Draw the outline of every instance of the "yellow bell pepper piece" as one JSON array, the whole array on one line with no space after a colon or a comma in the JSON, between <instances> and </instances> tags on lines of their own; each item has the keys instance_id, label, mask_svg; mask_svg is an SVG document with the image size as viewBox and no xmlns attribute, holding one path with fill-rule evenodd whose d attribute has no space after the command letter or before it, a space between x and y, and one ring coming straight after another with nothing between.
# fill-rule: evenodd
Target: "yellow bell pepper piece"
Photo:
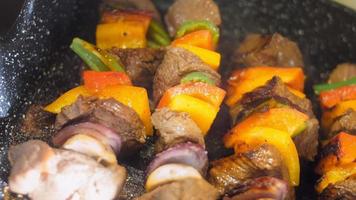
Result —
<instances>
[{"instance_id":1,"label":"yellow bell pepper piece","mask_svg":"<svg viewBox=\"0 0 356 200\"><path fill-rule=\"evenodd\" d=\"M215 70L219 70L218 69L220 65L221 56L219 53L206 49L190 45L182 44L179 44L175 45L175 46L186 49L187 50L198 56L201 60Z\"/></svg>"},{"instance_id":2,"label":"yellow bell pepper piece","mask_svg":"<svg viewBox=\"0 0 356 200\"><path fill-rule=\"evenodd\" d=\"M342 181L351 176L355 174L356 174L356 163L353 162L342 166L332 168L332 169L327 172L322 176L321 181L317 184L316 189L319 193L323 191L329 184L333 184L337 182Z\"/></svg>"},{"instance_id":3,"label":"yellow bell pepper piece","mask_svg":"<svg viewBox=\"0 0 356 200\"><path fill-rule=\"evenodd\" d=\"M152 135L153 131L151 120L151 114L149 105L149 101L146 89L141 87L128 86L124 85L116 85L114 86L110 86L105 88L97 93L98 97L101 98L109 98L111 97L120 102L135 110L144 124L147 136L148 135Z\"/></svg>"},{"instance_id":4,"label":"yellow bell pepper piece","mask_svg":"<svg viewBox=\"0 0 356 200\"><path fill-rule=\"evenodd\" d=\"M112 23L98 24L96 32L96 43L99 48L104 49L109 49L114 47L121 48L142 48L146 47L146 36L147 28L143 22L137 21L133 21L126 20L124 21L119 21Z\"/></svg>"},{"instance_id":5,"label":"yellow bell pepper piece","mask_svg":"<svg viewBox=\"0 0 356 200\"><path fill-rule=\"evenodd\" d=\"M348 101L344 101L338 104L330 111L326 111L323 113L322 120L322 126L325 131L327 131L333 123L334 119L344 114L347 110L351 109L356 111L356 100L350 100Z\"/></svg>"},{"instance_id":6,"label":"yellow bell pepper piece","mask_svg":"<svg viewBox=\"0 0 356 200\"><path fill-rule=\"evenodd\" d=\"M66 106L70 105L75 102L80 95L85 96L89 96L92 94L83 86L78 86L66 92L53 102L45 107L44 110L54 113L59 113L64 106Z\"/></svg>"},{"instance_id":7,"label":"yellow bell pepper piece","mask_svg":"<svg viewBox=\"0 0 356 200\"><path fill-rule=\"evenodd\" d=\"M171 101L168 105L168 108L175 111L188 113L193 120L198 126L201 130L204 136L205 135L206 135L210 128L217 114L218 110L219 109L210 104L204 101L194 97L186 95L176 95Z\"/></svg>"},{"instance_id":8,"label":"yellow bell pepper piece","mask_svg":"<svg viewBox=\"0 0 356 200\"><path fill-rule=\"evenodd\" d=\"M288 90L295 95L301 98L305 98L306 96L304 93L292 88L288 86L287 85Z\"/></svg>"},{"instance_id":9,"label":"yellow bell pepper piece","mask_svg":"<svg viewBox=\"0 0 356 200\"><path fill-rule=\"evenodd\" d=\"M299 185L300 173L300 169L298 153L294 143L289 133L275 129L271 128L263 127L259 127L257 126L239 133L236 137L235 149L235 153L246 151L246 149L251 149L251 147L256 147L257 145L268 144L272 145L279 150L280 153L288 169L289 174L291 183L294 187Z\"/></svg>"}]
</instances>

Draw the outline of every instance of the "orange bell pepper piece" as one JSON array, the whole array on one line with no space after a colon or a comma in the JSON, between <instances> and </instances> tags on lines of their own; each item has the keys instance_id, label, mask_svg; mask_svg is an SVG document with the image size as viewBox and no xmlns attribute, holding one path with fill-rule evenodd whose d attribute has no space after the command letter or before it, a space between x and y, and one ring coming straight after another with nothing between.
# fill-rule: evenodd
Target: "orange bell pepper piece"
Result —
<instances>
[{"instance_id":1,"label":"orange bell pepper piece","mask_svg":"<svg viewBox=\"0 0 356 200\"><path fill-rule=\"evenodd\" d=\"M153 131L153 129L151 121L151 114L149 105L149 101L146 89L141 87L128 86L124 85L114 85L116 86L111 86L107 87L102 90L100 90L97 94L99 98L113 98L118 101L126 105L136 111L136 112L142 121L145 127L146 133L148 135L152 135Z\"/></svg>"},{"instance_id":2,"label":"orange bell pepper piece","mask_svg":"<svg viewBox=\"0 0 356 200\"><path fill-rule=\"evenodd\" d=\"M210 128L219 110L219 109L208 103L204 101L194 97L186 95L176 95L178 96L173 97L167 107L175 111L188 113L192 119L197 125L201 130L204 135L206 135Z\"/></svg>"},{"instance_id":3,"label":"orange bell pepper piece","mask_svg":"<svg viewBox=\"0 0 356 200\"><path fill-rule=\"evenodd\" d=\"M356 85L349 85L351 86L346 86L327 91L321 92L319 98L321 102L321 105L326 108L331 108L337 104L342 101L351 100L355 100L356 98Z\"/></svg>"},{"instance_id":4,"label":"orange bell pepper piece","mask_svg":"<svg viewBox=\"0 0 356 200\"><path fill-rule=\"evenodd\" d=\"M226 101L227 105L232 106L241 99L244 94L251 91L260 86L262 86L269 80L276 76L280 77L285 84L290 87L294 89L302 92L304 87L304 79L305 79L303 71L301 68L293 67L295 68L287 68L269 67L263 66L261 67L252 67L240 70L235 70L232 74L228 81L229 86L228 87L228 91L227 95L228 97Z\"/></svg>"},{"instance_id":5,"label":"orange bell pepper piece","mask_svg":"<svg viewBox=\"0 0 356 200\"><path fill-rule=\"evenodd\" d=\"M146 35L147 29L145 24L139 21L118 21L113 23L99 24L97 25L96 36L96 42L98 47L102 49L109 49L114 47L121 48L142 48L146 47Z\"/></svg>"},{"instance_id":6,"label":"orange bell pepper piece","mask_svg":"<svg viewBox=\"0 0 356 200\"><path fill-rule=\"evenodd\" d=\"M220 64L221 56L219 53L206 49L190 45L184 44L176 44L175 46L186 49L187 50L191 52L197 56L205 63L215 70L218 70Z\"/></svg>"},{"instance_id":7,"label":"orange bell pepper piece","mask_svg":"<svg viewBox=\"0 0 356 200\"><path fill-rule=\"evenodd\" d=\"M327 155L323 154L323 156L321 160L320 160L316 169L316 172L320 174L326 173L328 171L332 168L336 166L338 166L350 163L355 161L356 159L356 150L355 146L356 142L356 136L342 132L341 132L330 140L328 144L324 147L323 147L326 151Z\"/></svg>"},{"instance_id":8,"label":"orange bell pepper piece","mask_svg":"<svg viewBox=\"0 0 356 200\"><path fill-rule=\"evenodd\" d=\"M108 72L110 71L105 72L89 71L84 71L83 74L84 86L85 88L93 93L98 92L98 91L103 89L106 87L116 85L132 85L130 78L124 73L122 72Z\"/></svg>"},{"instance_id":9,"label":"orange bell pepper piece","mask_svg":"<svg viewBox=\"0 0 356 200\"><path fill-rule=\"evenodd\" d=\"M329 111L325 111L322 116L322 121L321 119L323 129L326 131L329 129L333 122L336 118L341 116L346 113L346 111L350 109L355 110L356 110L356 100L350 100L348 101L344 101L337 104L333 109Z\"/></svg>"},{"instance_id":10,"label":"orange bell pepper piece","mask_svg":"<svg viewBox=\"0 0 356 200\"><path fill-rule=\"evenodd\" d=\"M136 21L141 22L144 26L147 31L148 28L152 17L150 14L150 13L143 11L132 11L112 10L114 11L109 11L105 12L102 14L100 23L102 24L109 23L114 23L120 21Z\"/></svg>"},{"instance_id":11,"label":"orange bell pepper piece","mask_svg":"<svg viewBox=\"0 0 356 200\"><path fill-rule=\"evenodd\" d=\"M244 152L249 149L253 148L260 145L267 144L274 146L280 153L284 161L289 173L290 179L290 184L294 186L298 186L300 177L300 169L298 153L294 143L289 133L275 129L271 128L255 126L243 132L239 132L236 136L237 138L235 146L235 153Z\"/></svg>"},{"instance_id":12,"label":"orange bell pepper piece","mask_svg":"<svg viewBox=\"0 0 356 200\"><path fill-rule=\"evenodd\" d=\"M302 113L295 109L286 107L281 108L272 108L265 112L257 112L251 115L241 122L236 125L229 133L224 136L224 143L227 148L230 148L234 146L237 139L240 133L252 128L256 126L260 126L267 127L275 129L286 132L292 137L298 134L306 128L306 121L309 117L306 114Z\"/></svg>"},{"instance_id":13,"label":"orange bell pepper piece","mask_svg":"<svg viewBox=\"0 0 356 200\"><path fill-rule=\"evenodd\" d=\"M171 44L171 45L176 46L182 44L190 45L206 49L210 50L214 50L215 49L213 40L212 33L208 30L199 30L187 34L182 37L175 39Z\"/></svg>"},{"instance_id":14,"label":"orange bell pepper piece","mask_svg":"<svg viewBox=\"0 0 356 200\"><path fill-rule=\"evenodd\" d=\"M175 96L179 95L184 94L197 98L209 103L214 106L214 107L219 108L225 96L225 91L218 87L204 83L200 82L193 82L191 83L181 84L173 87L167 90L162 97L157 107L158 108L166 107L172 100Z\"/></svg>"},{"instance_id":15,"label":"orange bell pepper piece","mask_svg":"<svg viewBox=\"0 0 356 200\"><path fill-rule=\"evenodd\" d=\"M80 95L83 96L89 96L92 94L83 86L78 86L66 92L58 98L53 102L45 107L44 110L54 113L60 113L62 108L66 106L70 105L75 102Z\"/></svg>"},{"instance_id":16,"label":"orange bell pepper piece","mask_svg":"<svg viewBox=\"0 0 356 200\"><path fill-rule=\"evenodd\" d=\"M322 176L320 181L319 182L316 186L316 188L317 192L321 193L329 184L333 184L344 180L349 177L355 174L356 174L356 163L354 162L348 164L336 167L333 168L328 171Z\"/></svg>"}]
</instances>

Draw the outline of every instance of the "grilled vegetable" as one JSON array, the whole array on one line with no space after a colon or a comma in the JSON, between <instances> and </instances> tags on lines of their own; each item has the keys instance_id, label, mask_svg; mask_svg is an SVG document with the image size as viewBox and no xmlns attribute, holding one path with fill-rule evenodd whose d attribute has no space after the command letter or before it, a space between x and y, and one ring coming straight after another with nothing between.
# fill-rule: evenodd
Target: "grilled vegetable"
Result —
<instances>
[{"instance_id":1,"label":"grilled vegetable","mask_svg":"<svg viewBox=\"0 0 356 200\"><path fill-rule=\"evenodd\" d=\"M184 84L184 83L193 82L201 82L206 83L212 85L216 85L216 82L213 80L207 75L203 72L191 72L183 77L180 82Z\"/></svg>"},{"instance_id":2,"label":"grilled vegetable","mask_svg":"<svg viewBox=\"0 0 356 200\"><path fill-rule=\"evenodd\" d=\"M116 85L132 85L130 78L124 73L120 72L102 72L88 71L84 71L83 73L84 87L89 91L94 93L105 88L106 87Z\"/></svg>"},{"instance_id":3,"label":"grilled vegetable","mask_svg":"<svg viewBox=\"0 0 356 200\"><path fill-rule=\"evenodd\" d=\"M254 113L240 123L239 123L231 130L229 134L225 135L224 140L225 146L229 148L233 147L236 141L239 138L239 134L244 132L247 130L257 126L269 127L275 129L286 132L292 137L293 137L302 132L306 127L306 120L310 119L306 114L302 113L295 109L286 107L280 108L272 108L267 111Z\"/></svg>"},{"instance_id":4,"label":"grilled vegetable","mask_svg":"<svg viewBox=\"0 0 356 200\"><path fill-rule=\"evenodd\" d=\"M342 132L337 135L331 139L327 145L323 147L321 154L321 159L318 164L316 171L318 174L322 174L326 173L336 166L339 166L353 162L356 160L356 151L355 147L356 141L356 136L343 132Z\"/></svg>"},{"instance_id":5,"label":"grilled vegetable","mask_svg":"<svg viewBox=\"0 0 356 200\"><path fill-rule=\"evenodd\" d=\"M213 39L214 44L216 45L219 39L220 34L219 32L219 28L213 23L209 21L205 20L200 20L202 21L187 21L182 24L179 28L176 33L176 38L179 38L187 34L188 33L199 30L208 30L211 32Z\"/></svg>"},{"instance_id":6,"label":"grilled vegetable","mask_svg":"<svg viewBox=\"0 0 356 200\"><path fill-rule=\"evenodd\" d=\"M151 41L160 46L168 46L171 42L170 38L164 27L158 22L154 20L151 20L148 31L148 37Z\"/></svg>"},{"instance_id":7,"label":"grilled vegetable","mask_svg":"<svg viewBox=\"0 0 356 200\"><path fill-rule=\"evenodd\" d=\"M289 133L275 129L271 128L264 127L260 127L256 126L249 129L236 135L235 149L235 153L244 152L248 151L254 148L263 144L268 144L272 145L278 149L282 156L288 169L289 174L290 178L290 184L294 186L299 186L300 167L298 153L293 141L291 138Z\"/></svg>"},{"instance_id":8,"label":"grilled vegetable","mask_svg":"<svg viewBox=\"0 0 356 200\"><path fill-rule=\"evenodd\" d=\"M157 108L161 108L167 106L172 100L175 96L183 94L191 96L202 100L212 105L217 108L219 108L225 96L225 91L215 86L200 82L193 82L191 83L187 83L178 85L167 90L162 97L157 107Z\"/></svg>"},{"instance_id":9,"label":"grilled vegetable","mask_svg":"<svg viewBox=\"0 0 356 200\"><path fill-rule=\"evenodd\" d=\"M199 30L187 34L182 37L175 39L172 43L173 46L178 46L176 45L184 44L198 47L210 50L214 50L215 48L215 43L213 42L213 38L211 32L208 30Z\"/></svg>"},{"instance_id":10,"label":"grilled vegetable","mask_svg":"<svg viewBox=\"0 0 356 200\"><path fill-rule=\"evenodd\" d=\"M349 110L356 110L356 100L348 100L350 101L345 101L341 102L335 106L332 110L328 111L325 111L323 114L321 122L322 122L322 127L325 129L323 130L328 130L332 124L334 120L338 117L342 116L344 114Z\"/></svg>"},{"instance_id":11,"label":"grilled vegetable","mask_svg":"<svg viewBox=\"0 0 356 200\"><path fill-rule=\"evenodd\" d=\"M289 68L267 67L253 67L234 71L232 75L228 81L229 86L228 91L228 97L226 102L229 106L233 106L237 102L240 100L245 93L250 92L254 89L265 84L269 80L276 76L280 77L285 84L290 87L299 91L303 91L304 85L304 74L302 68Z\"/></svg>"},{"instance_id":12,"label":"grilled vegetable","mask_svg":"<svg viewBox=\"0 0 356 200\"><path fill-rule=\"evenodd\" d=\"M183 48L193 53L197 56L205 63L215 70L218 70L220 64L221 56L219 53L205 49L198 47L190 45L184 44L178 44L175 46L182 48Z\"/></svg>"},{"instance_id":13,"label":"grilled vegetable","mask_svg":"<svg viewBox=\"0 0 356 200\"><path fill-rule=\"evenodd\" d=\"M321 104L324 108L331 108L339 103L343 101L351 100L355 100L356 98L356 85L348 85L350 86L345 86L341 87L331 90L320 92L319 97Z\"/></svg>"},{"instance_id":14,"label":"grilled vegetable","mask_svg":"<svg viewBox=\"0 0 356 200\"><path fill-rule=\"evenodd\" d=\"M172 98L170 102L167 107L175 111L188 113L190 116L195 122L201 130L204 135L206 135L212 124L216 116L219 109L215 107L209 103L194 97L186 95L182 94L184 95L178 95Z\"/></svg>"},{"instance_id":15,"label":"grilled vegetable","mask_svg":"<svg viewBox=\"0 0 356 200\"><path fill-rule=\"evenodd\" d=\"M333 83L323 84L315 85L314 87L314 91L316 94L320 94L322 92L336 89L340 87L354 85L356 84L356 77L343 81Z\"/></svg>"},{"instance_id":16,"label":"grilled vegetable","mask_svg":"<svg viewBox=\"0 0 356 200\"><path fill-rule=\"evenodd\" d=\"M316 187L317 192L322 192L328 185L338 183L336 182L342 181L351 176L355 174L356 174L356 164L355 162L344 165L338 166L339 167L334 167L326 172L319 181L319 182Z\"/></svg>"},{"instance_id":17,"label":"grilled vegetable","mask_svg":"<svg viewBox=\"0 0 356 200\"><path fill-rule=\"evenodd\" d=\"M83 86L78 86L66 92L50 104L45 107L44 109L49 112L55 113L59 113L63 107L71 104L76 101L76 99L80 96L89 96L92 94Z\"/></svg>"}]
</instances>

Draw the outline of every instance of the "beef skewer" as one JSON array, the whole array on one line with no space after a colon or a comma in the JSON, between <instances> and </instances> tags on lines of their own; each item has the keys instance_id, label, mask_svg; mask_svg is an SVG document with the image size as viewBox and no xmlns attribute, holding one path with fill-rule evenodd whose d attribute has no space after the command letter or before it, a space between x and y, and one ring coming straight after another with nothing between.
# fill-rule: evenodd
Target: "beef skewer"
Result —
<instances>
[{"instance_id":1,"label":"beef skewer","mask_svg":"<svg viewBox=\"0 0 356 200\"><path fill-rule=\"evenodd\" d=\"M55 125L57 131L52 141L57 148L53 148L41 141L34 140L12 147L9 152L9 158L13 167L9 178L10 191L27 195L32 199L113 199L120 193L126 180L127 174L126 169L117 164L117 157L131 154L138 150L144 143L147 135L152 134L152 127L150 117L150 112L147 93L145 89L131 86L131 80L126 74L123 66L118 57L108 51L96 47L76 37L72 43L71 47L86 63L93 71L83 71L84 85L75 88L67 92L44 109L57 114ZM114 72L101 72L110 70Z\"/></svg>"},{"instance_id":2,"label":"beef skewer","mask_svg":"<svg viewBox=\"0 0 356 200\"><path fill-rule=\"evenodd\" d=\"M355 94L356 88L355 84L356 70L356 65L345 63L337 66L331 73L327 84L316 85L314 88L319 97L321 105L323 111L321 124L323 129L322 141L322 145L317 166L315 170L321 177L316 185L316 189L319 194L319 199L356 199L356 192L355 188L356 182L355 176L356 172L356 153L354 147L356 141L355 130L356 114L355 110L356 106L356 98Z\"/></svg>"},{"instance_id":3,"label":"beef skewer","mask_svg":"<svg viewBox=\"0 0 356 200\"><path fill-rule=\"evenodd\" d=\"M230 112L233 127L229 133L224 136L224 143L227 148L234 148L236 154L211 162L212 167L209 172L209 182L219 189L220 193L227 199L257 199L261 198L284 199L294 199L294 187L299 185L300 167L299 158L312 161L317 152L318 140L318 123L313 113L310 102L303 93L304 83L303 62L299 48L295 43L278 34L274 34L270 36L250 35L244 40L235 54L235 62L237 66L245 68L234 70L228 81L228 93L226 102L230 107Z\"/></svg>"},{"instance_id":4,"label":"beef skewer","mask_svg":"<svg viewBox=\"0 0 356 200\"><path fill-rule=\"evenodd\" d=\"M220 76L216 71L219 66L220 58L219 54L213 51L216 47L219 31L215 24L210 19L209 14L215 10L206 10L198 15L191 16L189 11L202 9L198 6L207 4L217 8L214 2L210 0L200 1L195 0L189 3L190 8L182 7L185 2L178 0L170 7L165 19L168 24L171 33L177 37L166 50L163 60L157 69L153 82L153 99L156 109L152 116L152 122L156 129L158 138L155 145L156 156L147 168L147 178L145 186L147 193L137 199L141 200L152 199L217 199L218 193L216 189L204 180L208 166L208 159L205 147L204 137L208 132L218 112L225 95L225 91L218 87L220 83ZM179 22L180 18L185 20ZM206 36L201 38L196 36Z\"/></svg>"}]
</instances>

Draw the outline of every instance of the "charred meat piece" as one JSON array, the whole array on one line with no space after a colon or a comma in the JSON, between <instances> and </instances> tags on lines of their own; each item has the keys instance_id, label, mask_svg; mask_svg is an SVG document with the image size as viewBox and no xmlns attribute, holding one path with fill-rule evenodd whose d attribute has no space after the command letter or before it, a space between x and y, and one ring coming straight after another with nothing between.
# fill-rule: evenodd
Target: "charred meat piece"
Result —
<instances>
[{"instance_id":1,"label":"charred meat piece","mask_svg":"<svg viewBox=\"0 0 356 200\"><path fill-rule=\"evenodd\" d=\"M356 134L356 111L350 109L343 115L335 120L332 125L329 132L326 136L327 140L329 138L331 138L335 135L343 131L352 134Z\"/></svg>"},{"instance_id":2,"label":"charred meat piece","mask_svg":"<svg viewBox=\"0 0 356 200\"><path fill-rule=\"evenodd\" d=\"M203 72L218 85L220 84L220 75L200 60L197 56L190 52L182 48L174 47L168 47L163 60L161 64L158 68L155 75L153 82L153 98L155 103L158 103L163 94L167 89L179 84L181 79L187 74L191 72Z\"/></svg>"},{"instance_id":3,"label":"charred meat piece","mask_svg":"<svg viewBox=\"0 0 356 200\"><path fill-rule=\"evenodd\" d=\"M227 196L222 199L225 200L247 200L264 199L283 200L288 199L289 192L288 191L288 183L283 180L271 177L261 177L259 178L251 179L244 182L240 184L232 191Z\"/></svg>"},{"instance_id":4,"label":"charred meat piece","mask_svg":"<svg viewBox=\"0 0 356 200\"><path fill-rule=\"evenodd\" d=\"M242 153L237 154L214 161L211 164L212 167L209 172L209 182L218 189L221 194L224 194L234 189L237 185L241 184L245 181L252 178L257 178L263 176L269 176L279 178L288 182L289 182L289 175L286 167L284 164L281 156L277 149L272 146L268 145L263 145L259 147L248 152Z\"/></svg>"},{"instance_id":5,"label":"charred meat piece","mask_svg":"<svg viewBox=\"0 0 356 200\"><path fill-rule=\"evenodd\" d=\"M347 80L351 78L356 77L356 64L344 63L337 65L337 66L331 73L329 76L328 83L333 83Z\"/></svg>"},{"instance_id":6,"label":"charred meat piece","mask_svg":"<svg viewBox=\"0 0 356 200\"><path fill-rule=\"evenodd\" d=\"M328 186L328 187L323 190L319 197L320 200L352 200L356 199L356 176L354 175L344 180Z\"/></svg>"},{"instance_id":7,"label":"charred meat piece","mask_svg":"<svg viewBox=\"0 0 356 200\"><path fill-rule=\"evenodd\" d=\"M132 152L141 146L145 141L145 134L144 125L135 111L127 106L111 98L109 99L101 100L94 97L90 97L86 98L80 96L74 104L64 107L61 111L57 116L56 122L55 126L59 129L63 127L64 125L73 123L88 122L99 124L108 128L115 132L120 136L122 144L121 150L124 154Z\"/></svg>"},{"instance_id":8,"label":"charred meat piece","mask_svg":"<svg viewBox=\"0 0 356 200\"><path fill-rule=\"evenodd\" d=\"M152 191L145 194L136 200L216 200L219 195L218 191L211 185L203 179L188 178L183 180L171 182L158 187Z\"/></svg>"},{"instance_id":9,"label":"charred meat piece","mask_svg":"<svg viewBox=\"0 0 356 200\"><path fill-rule=\"evenodd\" d=\"M234 125L248 116L252 113L259 110L268 109L270 105L269 104L263 105L270 100L274 100L278 103L289 106L298 110L308 115L310 119L307 122L307 128L301 134L297 135L294 139L298 152L299 156L308 160L313 160L317 153L318 141L318 134L319 124L314 115L313 112L311 103L308 99L299 97L290 92L289 90L284 84L280 78L274 77L263 86L257 88L251 92L245 94L235 107L230 110L230 114L233 120Z\"/></svg>"},{"instance_id":10,"label":"charred meat piece","mask_svg":"<svg viewBox=\"0 0 356 200\"><path fill-rule=\"evenodd\" d=\"M124 49L114 48L109 51L118 56L125 67L127 73L135 85L142 87L144 87L150 91L151 91L152 83L154 75L158 67L161 63L165 52L164 49L139 48L135 49Z\"/></svg>"},{"instance_id":11,"label":"charred meat piece","mask_svg":"<svg viewBox=\"0 0 356 200\"><path fill-rule=\"evenodd\" d=\"M158 21L161 21L161 17L160 14L151 0L104 0L102 5L101 8L101 12L108 11L115 9L130 10L134 10L147 11L151 13L152 13L154 19Z\"/></svg>"},{"instance_id":12,"label":"charred meat piece","mask_svg":"<svg viewBox=\"0 0 356 200\"><path fill-rule=\"evenodd\" d=\"M251 67L254 66L269 66L292 67L303 67L304 65L303 58L298 45L294 42L288 39L277 33L272 35L268 35L252 34L247 36L238 49L235 54L235 58L234 62L239 66Z\"/></svg>"},{"instance_id":13,"label":"charred meat piece","mask_svg":"<svg viewBox=\"0 0 356 200\"><path fill-rule=\"evenodd\" d=\"M167 108L162 108L164 109L159 109L155 111L152 115L152 122L157 131L158 139L156 143L155 148L156 152L158 153L177 144L186 142L190 141L199 144L203 147L205 147L204 137L203 136L200 129L196 124L190 117L188 113L180 112L173 111Z\"/></svg>"},{"instance_id":14,"label":"charred meat piece","mask_svg":"<svg viewBox=\"0 0 356 200\"><path fill-rule=\"evenodd\" d=\"M200 145L188 142L186 143L178 144L156 155L154 159L147 168L147 175L149 176L151 172L152 172L159 167L166 164L177 163L183 164L194 167L198 171L204 176L206 172L208 166L208 162L207 151Z\"/></svg>"},{"instance_id":15,"label":"charred meat piece","mask_svg":"<svg viewBox=\"0 0 356 200\"><path fill-rule=\"evenodd\" d=\"M12 168L9 179L10 190L17 193L28 195L31 199L38 200L87 199L85 200L98 199L105 199L109 200L118 195L122 188L126 178L126 170L122 167L117 165L106 168L91 158L83 154L67 150L53 149L44 142L37 140L32 140L27 142L10 148L9 153L9 158Z\"/></svg>"},{"instance_id":16,"label":"charred meat piece","mask_svg":"<svg viewBox=\"0 0 356 200\"><path fill-rule=\"evenodd\" d=\"M42 135L52 133L54 132L54 124L56 116L55 114L45 111L42 106L36 105L31 105L27 111L21 127L21 131L27 134L38 135Z\"/></svg>"},{"instance_id":17,"label":"charred meat piece","mask_svg":"<svg viewBox=\"0 0 356 200\"><path fill-rule=\"evenodd\" d=\"M192 20L207 20L217 25L221 25L221 18L218 6L217 6L213 0L191 0L188 2L185 0L176 0L173 4L169 9L165 17L165 21L169 32L172 37L174 36L177 30L184 22Z\"/></svg>"}]
</instances>

